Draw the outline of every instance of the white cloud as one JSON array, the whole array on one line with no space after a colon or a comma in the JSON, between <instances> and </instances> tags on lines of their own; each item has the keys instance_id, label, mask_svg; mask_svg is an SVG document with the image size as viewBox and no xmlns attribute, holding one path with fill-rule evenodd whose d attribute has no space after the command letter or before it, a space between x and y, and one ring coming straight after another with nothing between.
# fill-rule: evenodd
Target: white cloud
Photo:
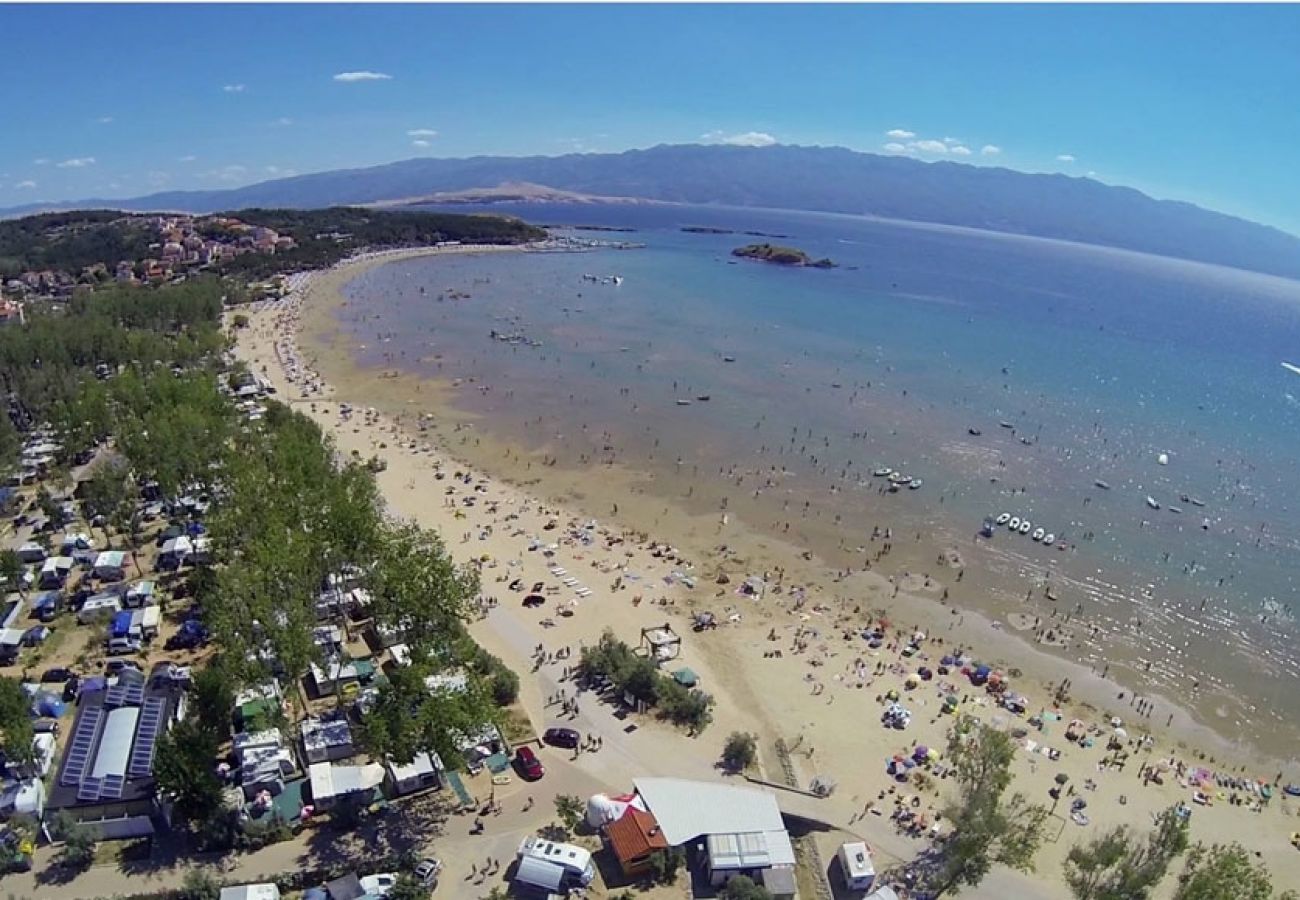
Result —
<instances>
[{"instance_id":1,"label":"white cloud","mask_svg":"<svg viewBox=\"0 0 1300 900\"><path fill-rule=\"evenodd\" d=\"M930 153L944 153L948 152L948 146L942 141L931 139L924 139L913 142L908 145L910 149L914 149L921 152Z\"/></svg>"},{"instance_id":2,"label":"white cloud","mask_svg":"<svg viewBox=\"0 0 1300 900\"><path fill-rule=\"evenodd\" d=\"M713 131L701 136L703 140L713 143L718 143L736 146L757 147L764 147L776 144L777 140L773 135L763 132L752 131L728 135L720 131Z\"/></svg>"},{"instance_id":3,"label":"white cloud","mask_svg":"<svg viewBox=\"0 0 1300 900\"><path fill-rule=\"evenodd\" d=\"M430 141L421 139L416 139L411 142L413 147L422 148L426 148L430 146Z\"/></svg>"},{"instance_id":4,"label":"white cloud","mask_svg":"<svg viewBox=\"0 0 1300 900\"><path fill-rule=\"evenodd\" d=\"M916 137L915 133L908 130L895 128L886 132L887 137L897 140L904 140Z\"/></svg>"},{"instance_id":5,"label":"white cloud","mask_svg":"<svg viewBox=\"0 0 1300 900\"><path fill-rule=\"evenodd\" d=\"M14 187L18 189L33 189L37 187L37 183L32 180L25 180L17 183Z\"/></svg>"},{"instance_id":6,"label":"white cloud","mask_svg":"<svg viewBox=\"0 0 1300 900\"><path fill-rule=\"evenodd\" d=\"M988 144L982 147L981 154L987 156L1000 154L1002 152L1000 147L996 145Z\"/></svg>"},{"instance_id":7,"label":"white cloud","mask_svg":"<svg viewBox=\"0 0 1300 900\"><path fill-rule=\"evenodd\" d=\"M350 71L338 73L333 76L334 81L348 83L368 81L391 80L392 76L384 73L363 70L361 71Z\"/></svg>"},{"instance_id":8,"label":"white cloud","mask_svg":"<svg viewBox=\"0 0 1300 900\"><path fill-rule=\"evenodd\" d=\"M33 160L33 164L39 166L43 166L48 164L49 160L45 158L38 158Z\"/></svg>"},{"instance_id":9,"label":"white cloud","mask_svg":"<svg viewBox=\"0 0 1300 900\"><path fill-rule=\"evenodd\" d=\"M413 138L428 138L437 137L439 133L435 130L426 128L419 128L417 129L408 130L407 135Z\"/></svg>"},{"instance_id":10,"label":"white cloud","mask_svg":"<svg viewBox=\"0 0 1300 900\"><path fill-rule=\"evenodd\" d=\"M114 120L112 116L101 116L96 119L97 124L111 124Z\"/></svg>"},{"instance_id":11,"label":"white cloud","mask_svg":"<svg viewBox=\"0 0 1300 900\"><path fill-rule=\"evenodd\" d=\"M83 157L79 158L71 158L55 164L59 168L83 168L95 164L97 160L93 157Z\"/></svg>"},{"instance_id":12,"label":"white cloud","mask_svg":"<svg viewBox=\"0 0 1300 900\"><path fill-rule=\"evenodd\" d=\"M1056 161L1064 163L1073 163L1076 161L1076 157L1070 154L1060 154L1056 156Z\"/></svg>"},{"instance_id":13,"label":"white cloud","mask_svg":"<svg viewBox=\"0 0 1300 900\"><path fill-rule=\"evenodd\" d=\"M972 152L968 147L958 144L950 148L950 152L955 155L964 156L970 156Z\"/></svg>"},{"instance_id":14,"label":"white cloud","mask_svg":"<svg viewBox=\"0 0 1300 900\"><path fill-rule=\"evenodd\" d=\"M242 84L227 84L222 87L222 90L227 93L243 93L246 89L246 85Z\"/></svg>"},{"instance_id":15,"label":"white cloud","mask_svg":"<svg viewBox=\"0 0 1300 900\"><path fill-rule=\"evenodd\" d=\"M908 152L907 146L901 143L895 142L890 142L883 145L884 150L891 153L904 153Z\"/></svg>"},{"instance_id":16,"label":"white cloud","mask_svg":"<svg viewBox=\"0 0 1300 900\"><path fill-rule=\"evenodd\" d=\"M184 155L177 160L180 162L192 162L197 160L199 158L195 155Z\"/></svg>"},{"instance_id":17,"label":"white cloud","mask_svg":"<svg viewBox=\"0 0 1300 900\"><path fill-rule=\"evenodd\" d=\"M285 127L293 125L293 120L288 117L281 117L272 121L271 125L279 127Z\"/></svg>"}]
</instances>

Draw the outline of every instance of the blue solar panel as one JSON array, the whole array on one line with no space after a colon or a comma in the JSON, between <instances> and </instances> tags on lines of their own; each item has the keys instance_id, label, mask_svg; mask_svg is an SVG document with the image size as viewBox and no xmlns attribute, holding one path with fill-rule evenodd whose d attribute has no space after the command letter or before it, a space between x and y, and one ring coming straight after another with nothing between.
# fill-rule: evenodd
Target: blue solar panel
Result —
<instances>
[{"instance_id":1,"label":"blue solar panel","mask_svg":"<svg viewBox=\"0 0 1300 900\"><path fill-rule=\"evenodd\" d=\"M117 775L108 775L103 778L98 793L98 799L121 799L125 784L125 780L123 776Z\"/></svg>"},{"instance_id":2,"label":"blue solar panel","mask_svg":"<svg viewBox=\"0 0 1300 900\"><path fill-rule=\"evenodd\" d=\"M66 786L80 785L89 764L104 714L101 707L90 707L85 710L78 721L75 732L69 744L60 783Z\"/></svg>"},{"instance_id":3,"label":"blue solar panel","mask_svg":"<svg viewBox=\"0 0 1300 900\"><path fill-rule=\"evenodd\" d=\"M128 774L132 777L146 777L152 774L152 763L158 737L162 729L165 698L151 697L144 701L136 731L135 743L129 759Z\"/></svg>"},{"instance_id":4,"label":"blue solar panel","mask_svg":"<svg viewBox=\"0 0 1300 900\"><path fill-rule=\"evenodd\" d=\"M77 794L78 801L87 802L93 802L99 800L102 779L92 776L88 776L81 781Z\"/></svg>"}]
</instances>

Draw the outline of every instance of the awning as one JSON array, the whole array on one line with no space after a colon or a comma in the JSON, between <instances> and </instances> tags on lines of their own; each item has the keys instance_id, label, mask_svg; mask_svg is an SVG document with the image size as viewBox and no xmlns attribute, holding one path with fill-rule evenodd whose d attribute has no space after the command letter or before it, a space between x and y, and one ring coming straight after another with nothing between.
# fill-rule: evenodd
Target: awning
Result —
<instances>
[{"instance_id":1,"label":"awning","mask_svg":"<svg viewBox=\"0 0 1300 900\"><path fill-rule=\"evenodd\" d=\"M555 863L523 856L519 861L514 880L530 885L541 888L550 892L558 892L565 873L564 867Z\"/></svg>"}]
</instances>

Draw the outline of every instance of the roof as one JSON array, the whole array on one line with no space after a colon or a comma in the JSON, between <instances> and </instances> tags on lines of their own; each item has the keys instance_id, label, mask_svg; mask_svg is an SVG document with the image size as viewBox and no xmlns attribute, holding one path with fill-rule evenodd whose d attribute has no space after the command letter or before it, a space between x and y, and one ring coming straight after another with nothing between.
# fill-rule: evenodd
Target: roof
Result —
<instances>
[{"instance_id":1,"label":"roof","mask_svg":"<svg viewBox=\"0 0 1300 900\"><path fill-rule=\"evenodd\" d=\"M102 777L110 775L122 776L126 774L127 763L140 711L139 707L124 707L112 710L108 715L91 772L91 777Z\"/></svg>"},{"instance_id":2,"label":"roof","mask_svg":"<svg viewBox=\"0 0 1300 900\"><path fill-rule=\"evenodd\" d=\"M281 894L277 886L273 883L260 883L222 888L220 893L219 900L280 900Z\"/></svg>"},{"instance_id":3,"label":"roof","mask_svg":"<svg viewBox=\"0 0 1300 900\"><path fill-rule=\"evenodd\" d=\"M843 844L840 849L840 856L842 863L846 868L848 875L853 878L862 878L873 876L875 872L868 847L865 842L849 842Z\"/></svg>"},{"instance_id":4,"label":"roof","mask_svg":"<svg viewBox=\"0 0 1300 900\"><path fill-rule=\"evenodd\" d=\"M558 864L530 857L523 857L519 859L514 879L552 892L558 891L565 874L565 868Z\"/></svg>"},{"instance_id":5,"label":"roof","mask_svg":"<svg viewBox=\"0 0 1300 900\"><path fill-rule=\"evenodd\" d=\"M659 823L665 837L672 846L682 845L702 835L779 831L784 832L784 825L775 795L763 790L705 781L654 777L633 779L635 787Z\"/></svg>"},{"instance_id":6,"label":"roof","mask_svg":"<svg viewBox=\"0 0 1300 900\"><path fill-rule=\"evenodd\" d=\"M325 720L311 718L303 721L301 725L301 736L305 749L324 749L334 746L347 746L352 744L352 736L349 724L345 719Z\"/></svg>"},{"instance_id":7,"label":"roof","mask_svg":"<svg viewBox=\"0 0 1300 900\"><path fill-rule=\"evenodd\" d=\"M436 753L426 752L421 752L414 755L410 763L402 765L390 761L388 765L392 776L398 782L443 770L444 766Z\"/></svg>"},{"instance_id":8,"label":"roof","mask_svg":"<svg viewBox=\"0 0 1300 900\"><path fill-rule=\"evenodd\" d=\"M711 870L737 869L761 869L770 867L773 863L765 831L744 833L714 834L707 837L707 847Z\"/></svg>"},{"instance_id":9,"label":"roof","mask_svg":"<svg viewBox=\"0 0 1300 900\"><path fill-rule=\"evenodd\" d=\"M107 567L118 568L122 567L125 559L125 552L118 550L101 551L96 557L94 563L95 568Z\"/></svg>"},{"instance_id":10,"label":"roof","mask_svg":"<svg viewBox=\"0 0 1300 900\"><path fill-rule=\"evenodd\" d=\"M324 798L370 791L383 782L384 770L380 764L371 764L363 766L338 766L328 763L314 763L308 767L313 799L317 802Z\"/></svg>"},{"instance_id":11,"label":"roof","mask_svg":"<svg viewBox=\"0 0 1300 900\"><path fill-rule=\"evenodd\" d=\"M624 816L606 826L605 833L618 860L626 862L642 857L655 850L666 849L669 845L653 814L629 806Z\"/></svg>"},{"instance_id":12,"label":"roof","mask_svg":"<svg viewBox=\"0 0 1300 900\"><path fill-rule=\"evenodd\" d=\"M327 883L324 887L332 900L356 900L366 895L360 884L359 878L354 872Z\"/></svg>"}]
</instances>

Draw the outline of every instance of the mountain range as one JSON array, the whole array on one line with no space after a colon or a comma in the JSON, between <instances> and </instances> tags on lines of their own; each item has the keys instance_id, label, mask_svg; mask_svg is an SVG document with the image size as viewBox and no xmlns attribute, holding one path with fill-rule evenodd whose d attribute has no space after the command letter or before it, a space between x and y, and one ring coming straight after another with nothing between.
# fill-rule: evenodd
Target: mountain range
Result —
<instances>
[{"instance_id":1,"label":"mountain range","mask_svg":"<svg viewBox=\"0 0 1300 900\"><path fill-rule=\"evenodd\" d=\"M157 210L207 212L252 207L312 208L334 205L396 205L429 201L558 200L596 202L651 201L779 208L868 215L977 228L1102 245L1236 267L1290 277L1300 277L1300 238L1281 230L1182 202L1156 199L1131 188L1106 185L1092 179L865 153L834 147L775 146L665 145L619 153L519 157L419 158L366 168L337 170L273 180L227 190L165 192L124 200L89 199L73 203L39 204L2 211L7 216L42 210L99 207L138 211Z\"/></svg>"}]
</instances>

